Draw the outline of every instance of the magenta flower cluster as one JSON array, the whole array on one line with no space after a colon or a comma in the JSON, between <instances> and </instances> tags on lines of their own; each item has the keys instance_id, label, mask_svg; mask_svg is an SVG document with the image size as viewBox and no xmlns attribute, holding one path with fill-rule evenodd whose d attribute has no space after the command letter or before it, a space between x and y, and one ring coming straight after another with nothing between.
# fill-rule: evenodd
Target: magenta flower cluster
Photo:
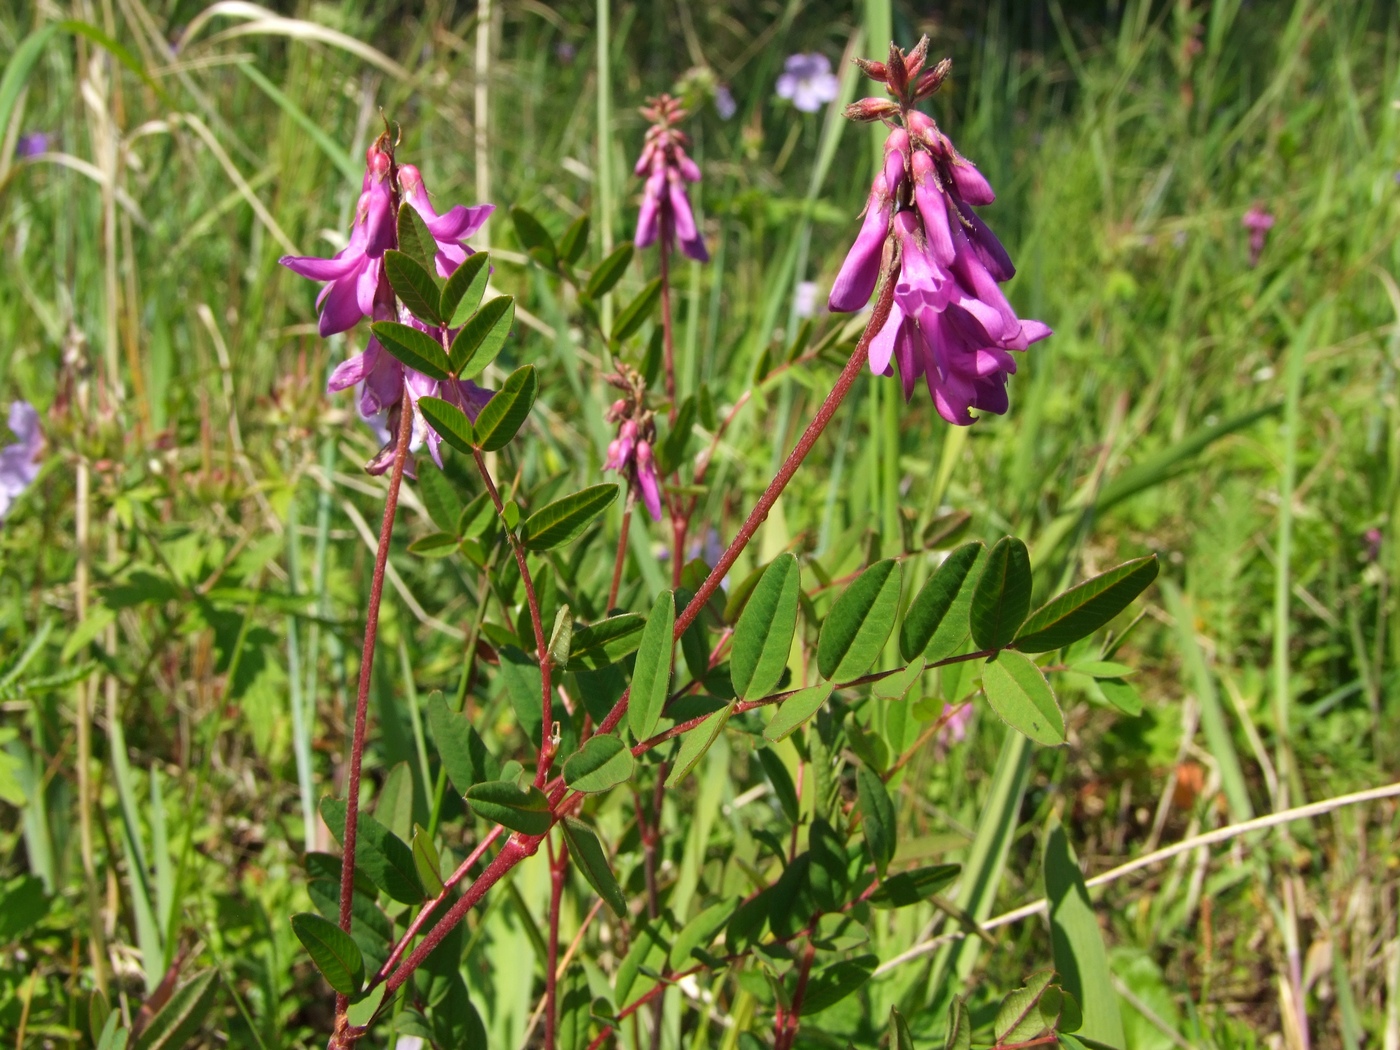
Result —
<instances>
[{"instance_id":1,"label":"magenta flower cluster","mask_svg":"<svg viewBox=\"0 0 1400 1050\"><path fill-rule=\"evenodd\" d=\"M628 416L631 406L625 400L617 400L606 415L610 422L622 421L617 436L608 446L604 469L620 472L639 493L643 503L653 520L659 521L661 517L661 502L659 482L651 441L644 433L636 419ZM648 432L653 428L647 423Z\"/></svg>"},{"instance_id":2,"label":"magenta flower cluster","mask_svg":"<svg viewBox=\"0 0 1400 1050\"><path fill-rule=\"evenodd\" d=\"M364 320L395 320L428 330L406 310L399 308L384 272L384 252L397 246L397 215L400 202L407 203L421 217L436 243L435 263L439 276L448 278L473 250L465 242L491 215L494 205L456 206L439 215L415 165L396 165L386 135L368 149L366 170L348 245L332 258L285 256L279 262L300 275L326 284L317 299L322 337L348 331ZM399 409L406 388L415 410L411 444L415 449L425 443L440 466L440 439L415 408L421 396L435 396L456 404L473 420L492 394L471 381L438 381L403 365L371 335L363 351L350 357L334 370L327 384L332 393L359 385L359 413L368 421L387 415L390 444L367 466L371 473L382 473L391 463Z\"/></svg>"},{"instance_id":3,"label":"magenta flower cluster","mask_svg":"<svg viewBox=\"0 0 1400 1050\"><path fill-rule=\"evenodd\" d=\"M852 103L846 114L854 120L885 122L891 129L885 145L883 169L874 178L859 235L845 259L829 297L829 309L842 313L864 309L882 276L896 285L888 318L869 346L871 370L890 376L897 367L907 401L918 379L924 379L939 415L952 424L967 425L974 421L970 409L1003 414L1008 409L1007 378L1018 368L1012 355L1052 333L1042 322L1018 318L998 285L1014 276L1015 269L1000 241L971 208L995 200L989 183L915 103L935 91L949 72L948 61L924 72L927 38L907 54L892 46L888 63L859 61L867 75L886 84L895 101L871 98Z\"/></svg>"},{"instance_id":4,"label":"magenta flower cluster","mask_svg":"<svg viewBox=\"0 0 1400 1050\"><path fill-rule=\"evenodd\" d=\"M640 112L652 123L646 134L644 149L633 171L646 179L634 242L640 249L660 240L668 252L678 238L682 252L700 262L708 262L709 256L696 223L685 184L698 182L702 176L699 168L686 152L688 137L675 126L686 114L679 101L666 94L651 100Z\"/></svg>"}]
</instances>

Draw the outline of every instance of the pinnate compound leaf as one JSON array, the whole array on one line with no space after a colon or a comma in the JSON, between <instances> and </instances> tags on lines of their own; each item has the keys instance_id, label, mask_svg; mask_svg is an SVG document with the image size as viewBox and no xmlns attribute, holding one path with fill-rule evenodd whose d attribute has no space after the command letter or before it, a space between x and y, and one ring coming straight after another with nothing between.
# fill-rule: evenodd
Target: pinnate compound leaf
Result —
<instances>
[{"instance_id":1,"label":"pinnate compound leaf","mask_svg":"<svg viewBox=\"0 0 1400 1050\"><path fill-rule=\"evenodd\" d=\"M858 803L862 818L861 829L878 873L883 878L889 862L894 856L897 839L896 819L894 808L884 784L878 775L862 765L857 772Z\"/></svg>"},{"instance_id":2,"label":"pinnate compound leaf","mask_svg":"<svg viewBox=\"0 0 1400 1050\"><path fill-rule=\"evenodd\" d=\"M1009 725L1037 743L1047 746L1058 746L1066 742L1065 722L1057 702L1042 672L1029 658L1018 652L1008 650L987 661L982 668L983 687L989 702L998 715Z\"/></svg>"},{"instance_id":3,"label":"pinnate compound leaf","mask_svg":"<svg viewBox=\"0 0 1400 1050\"><path fill-rule=\"evenodd\" d=\"M440 290L432 274L409 255L403 252L391 249L384 252L384 271L394 292L411 313L424 324L438 326L443 323Z\"/></svg>"},{"instance_id":4,"label":"pinnate compound leaf","mask_svg":"<svg viewBox=\"0 0 1400 1050\"><path fill-rule=\"evenodd\" d=\"M784 701L764 731L764 738L775 744L790 735L817 712L834 691L834 683L826 681L798 691Z\"/></svg>"},{"instance_id":5,"label":"pinnate compound leaf","mask_svg":"<svg viewBox=\"0 0 1400 1050\"><path fill-rule=\"evenodd\" d=\"M135 1044L137 1050L182 1050L205 1024L213 1010L219 987L217 971L209 970L194 977L176 990L169 1000L142 1031Z\"/></svg>"},{"instance_id":6,"label":"pinnate compound leaf","mask_svg":"<svg viewBox=\"0 0 1400 1050\"><path fill-rule=\"evenodd\" d=\"M766 569L744 605L734 631L730 667L731 680L737 695L747 701L767 695L778 684L787 665L796 625L800 587L800 570L794 554L786 553L773 560Z\"/></svg>"},{"instance_id":7,"label":"pinnate compound leaf","mask_svg":"<svg viewBox=\"0 0 1400 1050\"><path fill-rule=\"evenodd\" d=\"M857 577L836 600L822 625L817 650L819 671L823 678L838 682L848 681L864 674L878 656L892 629L898 610L902 573L898 562L887 559L873 564Z\"/></svg>"},{"instance_id":8,"label":"pinnate compound leaf","mask_svg":"<svg viewBox=\"0 0 1400 1050\"><path fill-rule=\"evenodd\" d=\"M1126 563L1081 583L1046 603L1026 620L1013 644L1019 650L1035 653L1056 650L1094 633L1125 609L1158 576L1158 561L1155 554Z\"/></svg>"},{"instance_id":9,"label":"pinnate compound leaf","mask_svg":"<svg viewBox=\"0 0 1400 1050\"><path fill-rule=\"evenodd\" d=\"M929 578L910 604L900 629L900 650L904 660L909 661L928 650L946 622L951 627L959 627L954 611L961 598L962 614L959 642L967 633L967 610L970 606L971 594L977 578L973 570L986 548L980 541L963 545L952 552ZM929 658L941 659L946 653Z\"/></svg>"},{"instance_id":10,"label":"pinnate compound leaf","mask_svg":"<svg viewBox=\"0 0 1400 1050\"><path fill-rule=\"evenodd\" d=\"M879 961L875 955L864 955L853 959L844 960L823 968L810 978L803 1001L802 1010L804 1015L816 1014L835 1005L858 990L871 978Z\"/></svg>"},{"instance_id":11,"label":"pinnate compound leaf","mask_svg":"<svg viewBox=\"0 0 1400 1050\"><path fill-rule=\"evenodd\" d=\"M681 736L681 744L672 769L666 781L666 788L674 787L683 781L700 761L725 725L733 711L734 704L730 704Z\"/></svg>"},{"instance_id":12,"label":"pinnate compound leaf","mask_svg":"<svg viewBox=\"0 0 1400 1050\"><path fill-rule=\"evenodd\" d=\"M479 375L496 357L505 344L513 325L515 310L515 302L512 296L498 296L486 302L464 322L451 344L449 357L452 370L461 379L472 379Z\"/></svg>"},{"instance_id":13,"label":"pinnate compound leaf","mask_svg":"<svg viewBox=\"0 0 1400 1050\"><path fill-rule=\"evenodd\" d=\"M406 200L400 206L397 218L397 238L400 252L428 272L435 272L436 242L423 219Z\"/></svg>"},{"instance_id":14,"label":"pinnate compound leaf","mask_svg":"<svg viewBox=\"0 0 1400 1050\"><path fill-rule=\"evenodd\" d=\"M588 883L618 918L627 917L627 904L600 839L591 826L576 818L567 816L562 819L561 826L571 853Z\"/></svg>"},{"instance_id":15,"label":"pinnate compound leaf","mask_svg":"<svg viewBox=\"0 0 1400 1050\"><path fill-rule=\"evenodd\" d=\"M972 1025L963 998L954 997L949 1009L947 1034L945 1040L944 1050L971 1050L971 1037Z\"/></svg>"},{"instance_id":16,"label":"pinnate compound leaf","mask_svg":"<svg viewBox=\"0 0 1400 1050\"><path fill-rule=\"evenodd\" d=\"M658 277L649 282L635 298L618 314L610 334L610 341L615 344L623 342L639 330L650 315L660 298L662 280Z\"/></svg>"},{"instance_id":17,"label":"pinnate compound leaf","mask_svg":"<svg viewBox=\"0 0 1400 1050\"><path fill-rule=\"evenodd\" d=\"M391 321L377 321L370 324L372 332L386 350L406 366L436 380L447 380L451 378L448 357L440 344L430 335L412 326Z\"/></svg>"},{"instance_id":18,"label":"pinnate compound leaf","mask_svg":"<svg viewBox=\"0 0 1400 1050\"><path fill-rule=\"evenodd\" d=\"M485 451L498 451L513 439L530 412L538 392L538 381L534 365L525 365L513 372L480 412L473 429L475 443Z\"/></svg>"},{"instance_id":19,"label":"pinnate compound leaf","mask_svg":"<svg viewBox=\"0 0 1400 1050\"><path fill-rule=\"evenodd\" d=\"M949 885L956 879L961 869L959 864L943 864L924 867L905 872L889 875L867 899L874 907L889 908L902 908L923 902Z\"/></svg>"},{"instance_id":20,"label":"pinnate compound leaf","mask_svg":"<svg viewBox=\"0 0 1400 1050\"><path fill-rule=\"evenodd\" d=\"M521 540L527 549L538 551L550 550L568 543L579 537L597 517L603 513L617 498L619 489L615 483L604 483L578 491L546 505L526 519L521 530Z\"/></svg>"},{"instance_id":21,"label":"pinnate compound leaf","mask_svg":"<svg viewBox=\"0 0 1400 1050\"><path fill-rule=\"evenodd\" d=\"M472 454L475 436L471 422L462 410L450 402L431 396L421 396L418 402L418 407L429 424L448 445L468 455Z\"/></svg>"},{"instance_id":22,"label":"pinnate compound leaf","mask_svg":"<svg viewBox=\"0 0 1400 1050\"><path fill-rule=\"evenodd\" d=\"M557 266L558 250L552 237L544 226L532 212L520 206L514 206L509 210L517 236L521 244L531 256L547 268L553 269Z\"/></svg>"},{"instance_id":23,"label":"pinnate compound leaf","mask_svg":"<svg viewBox=\"0 0 1400 1050\"><path fill-rule=\"evenodd\" d=\"M1050 987L1054 977L1054 970L1046 970L1030 975L1023 986L1005 997L994 1022L993 1031L998 1044L1028 1041L1044 1032L1046 1027L1039 1008L1040 1000Z\"/></svg>"},{"instance_id":24,"label":"pinnate compound leaf","mask_svg":"<svg viewBox=\"0 0 1400 1050\"><path fill-rule=\"evenodd\" d=\"M448 327L461 327L477 309L488 284L490 269L490 253L478 252L466 258L456 269L443 287L441 295L441 312L448 320Z\"/></svg>"},{"instance_id":25,"label":"pinnate compound leaf","mask_svg":"<svg viewBox=\"0 0 1400 1050\"><path fill-rule=\"evenodd\" d=\"M500 765L465 714L452 711L440 692L436 692L430 697L427 707L429 730L449 778L459 794L465 794L467 790L476 784L500 778Z\"/></svg>"},{"instance_id":26,"label":"pinnate compound leaf","mask_svg":"<svg viewBox=\"0 0 1400 1050\"><path fill-rule=\"evenodd\" d=\"M1125 1035L1102 935L1079 865L1062 824L1056 822L1050 827L1045 840L1043 870L1055 967L1060 974L1068 996L1064 1004L1057 1004L1055 1022L1064 1021L1068 1031L1080 1030L1082 1036L1115 1046L1124 1046Z\"/></svg>"},{"instance_id":27,"label":"pinnate compound leaf","mask_svg":"<svg viewBox=\"0 0 1400 1050\"><path fill-rule=\"evenodd\" d=\"M1005 537L993 546L987 555L983 569L973 592L970 613L970 623L973 640L980 649L1000 649L1011 643L1029 611L1032 585L1029 555L1024 543L1014 537Z\"/></svg>"},{"instance_id":28,"label":"pinnate compound leaf","mask_svg":"<svg viewBox=\"0 0 1400 1050\"><path fill-rule=\"evenodd\" d=\"M532 785L523 788L511 781L499 780L484 782L473 786L464 794L468 805L483 818L515 831L529 835L543 835L550 829L551 822L548 799L540 789Z\"/></svg>"},{"instance_id":29,"label":"pinnate compound leaf","mask_svg":"<svg viewBox=\"0 0 1400 1050\"><path fill-rule=\"evenodd\" d=\"M913 1040L907 1023L896 1007L891 1007L888 1035L888 1044L891 1050L915 1050Z\"/></svg>"},{"instance_id":30,"label":"pinnate compound leaf","mask_svg":"<svg viewBox=\"0 0 1400 1050\"><path fill-rule=\"evenodd\" d=\"M649 738L655 731L667 699L674 657L673 633L675 614L674 593L663 590L656 598L642 634L633 673L628 711L629 726L635 739L640 742Z\"/></svg>"},{"instance_id":31,"label":"pinnate compound leaf","mask_svg":"<svg viewBox=\"0 0 1400 1050\"><path fill-rule=\"evenodd\" d=\"M563 778L570 788L585 793L600 793L631 779L635 766L635 759L623 740L613 735L595 735L586 741L579 750L563 764Z\"/></svg>"},{"instance_id":32,"label":"pinnate compound leaf","mask_svg":"<svg viewBox=\"0 0 1400 1050\"><path fill-rule=\"evenodd\" d=\"M628 241L617 247L597 265L589 279L584 291L589 298L597 300L609 292L623 276L632 259L635 250L632 242Z\"/></svg>"},{"instance_id":33,"label":"pinnate compound leaf","mask_svg":"<svg viewBox=\"0 0 1400 1050\"><path fill-rule=\"evenodd\" d=\"M366 972L360 949L353 939L335 924L315 913L301 913L293 916L291 922L294 932L308 952L317 968L336 992L347 995L356 995L363 983Z\"/></svg>"},{"instance_id":34,"label":"pinnate compound leaf","mask_svg":"<svg viewBox=\"0 0 1400 1050\"><path fill-rule=\"evenodd\" d=\"M618 662L638 649L646 620L638 613L623 613L592 624L575 628L572 640L569 660L570 668L580 667L592 670L599 670Z\"/></svg>"}]
</instances>

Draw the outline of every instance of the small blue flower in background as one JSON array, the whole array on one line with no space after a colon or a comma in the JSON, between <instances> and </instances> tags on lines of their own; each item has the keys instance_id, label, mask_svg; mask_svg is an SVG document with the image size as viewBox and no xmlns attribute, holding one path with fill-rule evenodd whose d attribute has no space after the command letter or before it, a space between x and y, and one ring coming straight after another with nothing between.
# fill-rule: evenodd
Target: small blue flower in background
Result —
<instances>
[{"instance_id":1,"label":"small blue flower in background","mask_svg":"<svg viewBox=\"0 0 1400 1050\"><path fill-rule=\"evenodd\" d=\"M720 85L716 88L713 101L716 111L722 120L728 120L733 117L737 110L737 104L730 89L727 85Z\"/></svg>"},{"instance_id":2,"label":"small blue flower in background","mask_svg":"<svg viewBox=\"0 0 1400 1050\"><path fill-rule=\"evenodd\" d=\"M43 132L30 132L21 136L16 143L16 155L20 158L30 158L47 152L49 148L49 136Z\"/></svg>"},{"instance_id":3,"label":"small blue flower in background","mask_svg":"<svg viewBox=\"0 0 1400 1050\"><path fill-rule=\"evenodd\" d=\"M839 80L833 72L829 59L821 53L803 54L790 55L785 62L785 70L778 78L776 88L779 97L791 100L796 108L804 112L816 112L824 105L834 100L839 92Z\"/></svg>"},{"instance_id":4,"label":"small blue flower in background","mask_svg":"<svg viewBox=\"0 0 1400 1050\"><path fill-rule=\"evenodd\" d=\"M0 449L0 522L4 519L13 503L38 475L40 467L39 459L43 444L43 437L39 427L38 413L32 405L24 401L16 401L11 404L8 419L9 428L20 441Z\"/></svg>"}]
</instances>

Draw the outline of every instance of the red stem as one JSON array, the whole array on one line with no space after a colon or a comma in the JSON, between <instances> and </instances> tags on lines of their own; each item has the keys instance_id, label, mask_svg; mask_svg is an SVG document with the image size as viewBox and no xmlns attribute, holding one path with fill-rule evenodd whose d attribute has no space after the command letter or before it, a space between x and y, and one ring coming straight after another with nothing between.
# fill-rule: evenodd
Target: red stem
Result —
<instances>
[{"instance_id":1,"label":"red stem","mask_svg":"<svg viewBox=\"0 0 1400 1050\"><path fill-rule=\"evenodd\" d=\"M397 506L412 431L413 409L408 389L405 385L400 406L400 425L377 549L369 599L351 744L350 765L347 782L347 810L342 842L343 846L339 909L339 926L347 934L351 932L358 822L358 797L367 725L367 707L377 640L377 629L385 576ZM338 1034L345 1029L349 997L337 993L335 1029Z\"/></svg>"},{"instance_id":2,"label":"red stem","mask_svg":"<svg viewBox=\"0 0 1400 1050\"><path fill-rule=\"evenodd\" d=\"M549 928L546 981L545 1034L545 1050L555 1050L557 1043L557 995L560 910L568 857L567 847L561 841L557 851L550 845L550 867L551 889L549 912Z\"/></svg>"},{"instance_id":3,"label":"red stem","mask_svg":"<svg viewBox=\"0 0 1400 1050\"><path fill-rule=\"evenodd\" d=\"M537 852L543 836L526 836L517 834L508 839L506 845L463 895L423 939L418 946L388 979L385 983L387 997L397 991L433 950L498 881L521 861Z\"/></svg>"},{"instance_id":4,"label":"red stem","mask_svg":"<svg viewBox=\"0 0 1400 1050\"><path fill-rule=\"evenodd\" d=\"M809 937L799 964L798 980L790 1009L784 1011L780 1009L775 1022L775 1035L774 1050L791 1050L799 1027L801 1010L815 954L814 944Z\"/></svg>"},{"instance_id":5,"label":"red stem","mask_svg":"<svg viewBox=\"0 0 1400 1050\"><path fill-rule=\"evenodd\" d=\"M615 607L626 557L631 518L635 500L632 488L629 484L626 498L608 599L607 609L610 610Z\"/></svg>"}]
</instances>

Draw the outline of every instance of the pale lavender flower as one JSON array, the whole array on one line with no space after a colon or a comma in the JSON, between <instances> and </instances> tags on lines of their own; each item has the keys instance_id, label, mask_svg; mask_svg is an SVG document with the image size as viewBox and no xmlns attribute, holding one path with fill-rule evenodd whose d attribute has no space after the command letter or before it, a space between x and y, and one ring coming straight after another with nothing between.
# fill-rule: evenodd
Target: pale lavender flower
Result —
<instances>
[{"instance_id":1,"label":"pale lavender flower","mask_svg":"<svg viewBox=\"0 0 1400 1050\"><path fill-rule=\"evenodd\" d=\"M1268 232L1275 223L1275 217L1256 202L1244 215L1240 224L1249 230L1250 268L1256 267L1266 243Z\"/></svg>"},{"instance_id":2,"label":"pale lavender flower","mask_svg":"<svg viewBox=\"0 0 1400 1050\"><path fill-rule=\"evenodd\" d=\"M16 145L16 156L23 159L37 156L48 151L50 143L49 135L44 132L30 132L20 137Z\"/></svg>"},{"instance_id":3,"label":"pale lavender flower","mask_svg":"<svg viewBox=\"0 0 1400 1050\"><path fill-rule=\"evenodd\" d=\"M830 61L825 55L818 53L791 55L786 59L784 71L778 78L775 89L780 98L791 100L797 109L804 112L816 112L825 104L834 100L839 92L839 80L833 72Z\"/></svg>"},{"instance_id":4,"label":"pale lavender flower","mask_svg":"<svg viewBox=\"0 0 1400 1050\"><path fill-rule=\"evenodd\" d=\"M39 457L44 443L36 409L26 401L18 400L11 403L8 419L8 427L19 440L0 450L0 521L4 520L14 502L37 477L40 469Z\"/></svg>"},{"instance_id":5,"label":"pale lavender flower","mask_svg":"<svg viewBox=\"0 0 1400 1050\"><path fill-rule=\"evenodd\" d=\"M886 63L860 62L872 78L887 82L900 105L873 98L848 106L847 116L864 121L880 120L892 125L881 168L872 185L862 227L833 284L828 307L836 312L864 309L886 265L895 286L889 317L869 345L871 371L891 376L897 369L906 401L912 396L917 380L923 378L939 415L952 424L967 425L974 421L970 409L1002 414L1008 409L1007 378L1017 370L1012 353L1052 334L1043 322L1019 320L998 285L1014 276L1015 269L1003 246L970 206L992 203L995 194L982 174L957 151L929 117L912 107L914 102L935 91L949 70L946 62L919 77L926 51L926 40L907 55L892 47L890 63L902 63L893 77Z\"/></svg>"},{"instance_id":6,"label":"pale lavender flower","mask_svg":"<svg viewBox=\"0 0 1400 1050\"><path fill-rule=\"evenodd\" d=\"M716 89L714 95L714 107L721 119L726 121L732 118L737 111L737 103L730 88L726 85L721 84Z\"/></svg>"},{"instance_id":7,"label":"pale lavender flower","mask_svg":"<svg viewBox=\"0 0 1400 1050\"><path fill-rule=\"evenodd\" d=\"M813 281L800 281L795 288L793 311L796 317L804 319L812 317L816 311L819 289L817 283Z\"/></svg>"},{"instance_id":8,"label":"pale lavender flower","mask_svg":"<svg viewBox=\"0 0 1400 1050\"><path fill-rule=\"evenodd\" d=\"M973 716L973 705L969 703L954 705L945 703L942 714L945 720L935 736L935 749L938 754L945 754L953 746L965 741Z\"/></svg>"},{"instance_id":9,"label":"pale lavender flower","mask_svg":"<svg viewBox=\"0 0 1400 1050\"><path fill-rule=\"evenodd\" d=\"M395 245L395 219L390 175L392 167L392 158L377 143L367 151L367 167L348 246L331 258L284 256L278 261L300 275L314 280L327 282L317 299L317 306L321 310L319 330L323 337L349 330L372 313L382 274L383 252Z\"/></svg>"},{"instance_id":10,"label":"pale lavender flower","mask_svg":"<svg viewBox=\"0 0 1400 1050\"><path fill-rule=\"evenodd\" d=\"M640 110L652 123L646 134L644 149L634 169L635 174L646 178L635 238L636 247L648 247L660 237L667 251L678 239L682 252L698 261L707 262L709 257L696 223L686 190L686 183L698 182L701 177L699 168L684 150L690 140L674 125L687 114L677 99L662 94Z\"/></svg>"}]
</instances>

